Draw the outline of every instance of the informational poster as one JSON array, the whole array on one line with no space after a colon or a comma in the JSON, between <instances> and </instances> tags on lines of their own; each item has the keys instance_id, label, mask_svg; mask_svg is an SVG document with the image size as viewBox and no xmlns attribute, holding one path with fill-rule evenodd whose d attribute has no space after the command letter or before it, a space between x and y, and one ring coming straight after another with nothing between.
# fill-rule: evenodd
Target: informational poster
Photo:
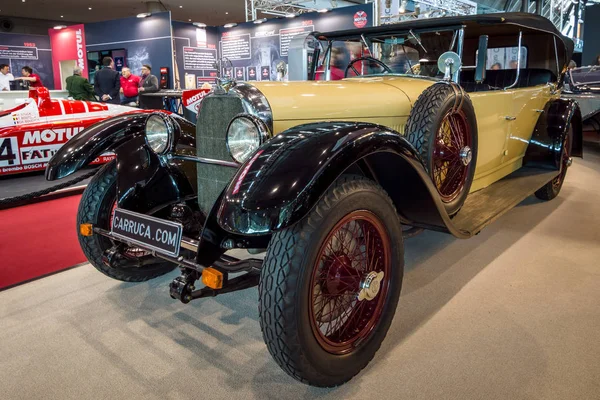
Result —
<instances>
[{"instance_id":1,"label":"informational poster","mask_svg":"<svg viewBox=\"0 0 600 400\"><path fill-rule=\"evenodd\" d=\"M184 63L184 69L197 71L216 70L217 53L216 49L203 48L191 47L183 47Z\"/></svg>"},{"instance_id":2,"label":"informational poster","mask_svg":"<svg viewBox=\"0 0 600 400\"><path fill-rule=\"evenodd\" d=\"M4 46L0 45L0 59L30 60L38 60L38 51L36 47L14 46Z\"/></svg>"},{"instance_id":3,"label":"informational poster","mask_svg":"<svg viewBox=\"0 0 600 400\"><path fill-rule=\"evenodd\" d=\"M49 36L45 35L37 35L4 33L0 32L0 64L8 64L14 77L20 77L24 66L32 68L34 73L40 76L43 85L49 89L55 88L53 73L52 55Z\"/></svg>"},{"instance_id":4,"label":"informational poster","mask_svg":"<svg viewBox=\"0 0 600 400\"><path fill-rule=\"evenodd\" d=\"M297 27L289 28L284 28L279 30L280 50L280 56L287 56L290 42L293 37L305 33L309 33L314 31L314 25L306 25Z\"/></svg>"},{"instance_id":5,"label":"informational poster","mask_svg":"<svg viewBox=\"0 0 600 400\"><path fill-rule=\"evenodd\" d=\"M250 34L236 34L229 32L222 33L221 46L221 52L222 58L228 59L232 61L237 60L251 59L250 46Z\"/></svg>"}]
</instances>

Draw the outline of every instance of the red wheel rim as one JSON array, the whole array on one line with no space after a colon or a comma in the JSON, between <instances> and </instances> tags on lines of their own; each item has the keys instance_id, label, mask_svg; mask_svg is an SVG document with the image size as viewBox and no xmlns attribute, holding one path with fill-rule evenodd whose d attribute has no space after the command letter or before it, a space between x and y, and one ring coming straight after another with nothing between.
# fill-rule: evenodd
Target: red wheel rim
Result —
<instances>
[{"instance_id":1,"label":"red wheel rim","mask_svg":"<svg viewBox=\"0 0 600 400\"><path fill-rule=\"evenodd\" d=\"M345 216L330 232L320 248L311 277L309 305L311 327L316 338L323 349L334 354L343 354L351 352L372 334L381 317L389 289L391 272L391 248L388 235L382 222L370 211L355 211Z\"/></svg>"},{"instance_id":2,"label":"red wheel rim","mask_svg":"<svg viewBox=\"0 0 600 400\"><path fill-rule=\"evenodd\" d=\"M463 189L467 180L472 154L471 132L466 117L462 111L454 112L450 111L444 117L435 137L434 148L432 160L432 177L443 202L450 202L457 198Z\"/></svg>"}]
</instances>

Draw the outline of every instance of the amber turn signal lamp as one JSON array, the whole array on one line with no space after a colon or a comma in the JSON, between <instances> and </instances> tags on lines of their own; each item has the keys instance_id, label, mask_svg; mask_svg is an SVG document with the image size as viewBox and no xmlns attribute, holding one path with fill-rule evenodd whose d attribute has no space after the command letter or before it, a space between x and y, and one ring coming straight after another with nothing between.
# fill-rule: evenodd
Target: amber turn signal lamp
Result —
<instances>
[{"instance_id":1,"label":"amber turn signal lamp","mask_svg":"<svg viewBox=\"0 0 600 400\"><path fill-rule=\"evenodd\" d=\"M223 286L223 274L219 271L213 268L208 267L202 271L202 281L204 285L213 289L221 289Z\"/></svg>"},{"instance_id":2,"label":"amber turn signal lamp","mask_svg":"<svg viewBox=\"0 0 600 400\"><path fill-rule=\"evenodd\" d=\"M92 224L88 223L84 223L86 224L80 224L80 234L83 236L92 236L93 234L93 228Z\"/></svg>"}]
</instances>

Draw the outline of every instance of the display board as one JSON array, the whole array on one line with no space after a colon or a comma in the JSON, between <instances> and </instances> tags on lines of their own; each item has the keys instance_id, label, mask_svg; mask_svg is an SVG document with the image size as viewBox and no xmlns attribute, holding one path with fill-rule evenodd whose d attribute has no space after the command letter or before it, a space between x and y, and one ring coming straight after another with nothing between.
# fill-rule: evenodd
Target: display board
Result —
<instances>
[{"instance_id":1,"label":"display board","mask_svg":"<svg viewBox=\"0 0 600 400\"><path fill-rule=\"evenodd\" d=\"M0 33L0 64L9 64L11 72L15 77L21 76L21 67L26 66L31 67L35 73L39 75L44 85L49 89L54 89L54 81L52 65L52 58L51 51L49 36L2 33Z\"/></svg>"},{"instance_id":2,"label":"display board","mask_svg":"<svg viewBox=\"0 0 600 400\"><path fill-rule=\"evenodd\" d=\"M241 81L283 81L287 80L288 50L291 39L296 35L316 31L324 32L374 26L373 4L365 4L341 8L329 13L307 13L294 18L277 18L268 20L262 24L244 23L229 29L223 27L200 29L190 24L173 21L173 32L180 87L190 89L201 86L204 82L213 83L217 73L213 63L219 58L226 58L231 61L231 66L226 67L221 73L230 75Z\"/></svg>"},{"instance_id":3,"label":"display board","mask_svg":"<svg viewBox=\"0 0 600 400\"><path fill-rule=\"evenodd\" d=\"M172 57L171 24L170 12L154 13L149 18L139 18L133 17L94 23L85 24L86 52L96 52L121 50L123 55L114 57L116 62L122 62L121 67L126 66L130 68L135 75L141 75L142 64L149 64L152 68L152 74L158 77L160 73L160 67L167 67L172 69ZM90 64L89 68L96 68ZM117 60L120 56L123 60Z\"/></svg>"}]
</instances>

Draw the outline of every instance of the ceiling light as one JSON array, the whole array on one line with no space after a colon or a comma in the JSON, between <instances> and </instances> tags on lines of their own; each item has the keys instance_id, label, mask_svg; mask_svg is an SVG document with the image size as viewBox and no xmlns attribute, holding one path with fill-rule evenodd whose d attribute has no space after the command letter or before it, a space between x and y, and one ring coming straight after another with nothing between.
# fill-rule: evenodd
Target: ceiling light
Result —
<instances>
[{"instance_id":1,"label":"ceiling light","mask_svg":"<svg viewBox=\"0 0 600 400\"><path fill-rule=\"evenodd\" d=\"M225 28L231 28L237 26L237 23L227 23L229 24L225 24L224 27Z\"/></svg>"},{"instance_id":2,"label":"ceiling light","mask_svg":"<svg viewBox=\"0 0 600 400\"><path fill-rule=\"evenodd\" d=\"M230 14L228 13L230 12L225 12L226 15Z\"/></svg>"},{"instance_id":3,"label":"ceiling light","mask_svg":"<svg viewBox=\"0 0 600 400\"><path fill-rule=\"evenodd\" d=\"M92 7L88 7L88 10L92 10Z\"/></svg>"},{"instance_id":4,"label":"ceiling light","mask_svg":"<svg viewBox=\"0 0 600 400\"><path fill-rule=\"evenodd\" d=\"M193 19L188 19L189 22L193 21L191 20Z\"/></svg>"},{"instance_id":5,"label":"ceiling light","mask_svg":"<svg viewBox=\"0 0 600 400\"><path fill-rule=\"evenodd\" d=\"M321 8L323 9L316 10L320 13L325 13L329 11L329 9L325 8Z\"/></svg>"},{"instance_id":6,"label":"ceiling light","mask_svg":"<svg viewBox=\"0 0 600 400\"><path fill-rule=\"evenodd\" d=\"M297 15L293 13L289 13L284 16L287 18L295 18L296 16Z\"/></svg>"},{"instance_id":7,"label":"ceiling light","mask_svg":"<svg viewBox=\"0 0 600 400\"><path fill-rule=\"evenodd\" d=\"M58 26L54 26L53 29L58 30L66 28L66 25L56 25Z\"/></svg>"},{"instance_id":8,"label":"ceiling light","mask_svg":"<svg viewBox=\"0 0 600 400\"><path fill-rule=\"evenodd\" d=\"M181 4L179 7L180 9L184 7L182 6Z\"/></svg>"},{"instance_id":9,"label":"ceiling light","mask_svg":"<svg viewBox=\"0 0 600 400\"><path fill-rule=\"evenodd\" d=\"M193 26L194 25L197 27L201 28L205 28L207 25L205 23L197 22L193 22Z\"/></svg>"},{"instance_id":10,"label":"ceiling light","mask_svg":"<svg viewBox=\"0 0 600 400\"><path fill-rule=\"evenodd\" d=\"M267 19L265 18L260 19L254 20L254 24L261 24L267 21Z\"/></svg>"},{"instance_id":11,"label":"ceiling light","mask_svg":"<svg viewBox=\"0 0 600 400\"><path fill-rule=\"evenodd\" d=\"M151 16L151 13L147 13L148 12L144 13L140 13L135 16L138 18L145 18Z\"/></svg>"},{"instance_id":12,"label":"ceiling light","mask_svg":"<svg viewBox=\"0 0 600 400\"><path fill-rule=\"evenodd\" d=\"M60 18L64 18L63 14L62 16L61 14Z\"/></svg>"}]
</instances>

